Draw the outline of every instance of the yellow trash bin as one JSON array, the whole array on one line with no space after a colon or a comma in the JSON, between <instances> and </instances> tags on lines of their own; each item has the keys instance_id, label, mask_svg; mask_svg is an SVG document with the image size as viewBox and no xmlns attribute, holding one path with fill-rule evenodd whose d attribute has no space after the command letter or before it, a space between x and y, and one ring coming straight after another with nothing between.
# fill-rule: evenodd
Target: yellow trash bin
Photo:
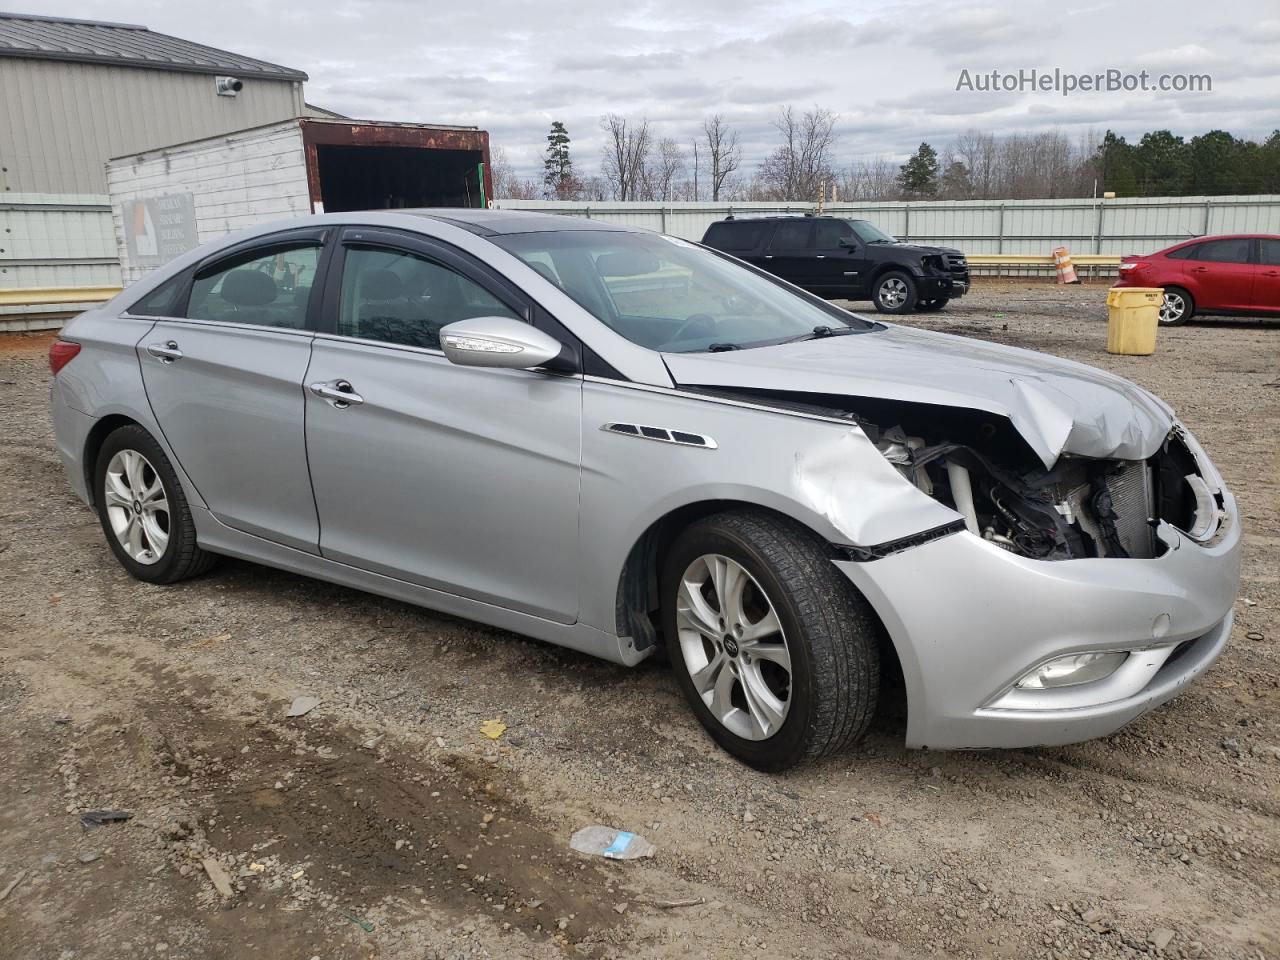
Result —
<instances>
[{"instance_id":1,"label":"yellow trash bin","mask_svg":"<svg viewBox=\"0 0 1280 960\"><path fill-rule=\"evenodd\" d=\"M1149 355L1154 353L1159 322L1159 312L1163 302L1164 291L1160 288L1114 287L1108 291L1107 303L1109 310L1107 343L1106 348L1108 353L1126 355Z\"/></svg>"}]
</instances>

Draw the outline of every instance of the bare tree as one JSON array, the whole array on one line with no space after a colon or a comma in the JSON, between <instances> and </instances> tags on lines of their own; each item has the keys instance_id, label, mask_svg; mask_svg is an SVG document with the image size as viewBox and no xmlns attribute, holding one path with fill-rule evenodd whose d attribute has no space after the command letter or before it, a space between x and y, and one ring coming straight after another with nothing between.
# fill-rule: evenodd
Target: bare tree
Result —
<instances>
[{"instance_id":1,"label":"bare tree","mask_svg":"<svg viewBox=\"0 0 1280 960\"><path fill-rule=\"evenodd\" d=\"M703 120L703 129L709 155L712 201L721 200L721 193L730 177L741 165L742 153L738 133L729 128L719 113Z\"/></svg>"},{"instance_id":2,"label":"bare tree","mask_svg":"<svg viewBox=\"0 0 1280 960\"><path fill-rule=\"evenodd\" d=\"M645 170L644 199L666 201L677 199L683 188L683 175L685 168L685 158L679 144L673 138L662 138L658 144L657 158L654 164Z\"/></svg>"},{"instance_id":3,"label":"bare tree","mask_svg":"<svg viewBox=\"0 0 1280 960\"><path fill-rule=\"evenodd\" d=\"M603 175L617 200L637 199L646 182L651 140L651 136L647 119L636 124L616 114L610 114L601 119L601 126L606 135L606 143L603 149Z\"/></svg>"},{"instance_id":4,"label":"bare tree","mask_svg":"<svg viewBox=\"0 0 1280 960\"><path fill-rule=\"evenodd\" d=\"M995 139L991 134L972 129L957 137L949 152L949 160L961 162L968 172L971 192L975 198L990 199L994 197L997 185L998 150Z\"/></svg>"},{"instance_id":5,"label":"bare tree","mask_svg":"<svg viewBox=\"0 0 1280 960\"><path fill-rule=\"evenodd\" d=\"M836 138L834 130L836 117L832 112L816 106L799 117L790 105L781 110L774 124L782 138L782 143L760 166L759 177L765 187L779 200L814 200L822 184L832 179L831 154Z\"/></svg>"},{"instance_id":6,"label":"bare tree","mask_svg":"<svg viewBox=\"0 0 1280 960\"><path fill-rule=\"evenodd\" d=\"M890 200L899 198L899 189L897 181L898 165L890 158L882 156L856 161L842 174L840 195L846 201L865 200Z\"/></svg>"},{"instance_id":7,"label":"bare tree","mask_svg":"<svg viewBox=\"0 0 1280 960\"><path fill-rule=\"evenodd\" d=\"M537 199L541 192L538 184L530 178L522 179L517 176L503 148L499 146L490 155L490 172L493 188L493 199Z\"/></svg>"}]
</instances>

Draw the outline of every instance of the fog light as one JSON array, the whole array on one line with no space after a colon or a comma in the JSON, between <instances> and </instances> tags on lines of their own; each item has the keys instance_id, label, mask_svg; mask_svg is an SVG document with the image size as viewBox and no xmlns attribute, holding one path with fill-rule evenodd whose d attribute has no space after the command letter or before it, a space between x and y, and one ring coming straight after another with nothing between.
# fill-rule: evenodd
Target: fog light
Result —
<instances>
[{"instance_id":1,"label":"fog light","mask_svg":"<svg viewBox=\"0 0 1280 960\"><path fill-rule=\"evenodd\" d=\"M1045 689L1078 685L1103 679L1114 673L1129 656L1126 652L1078 653L1059 657L1041 664L1017 681L1016 687L1023 689Z\"/></svg>"}]
</instances>

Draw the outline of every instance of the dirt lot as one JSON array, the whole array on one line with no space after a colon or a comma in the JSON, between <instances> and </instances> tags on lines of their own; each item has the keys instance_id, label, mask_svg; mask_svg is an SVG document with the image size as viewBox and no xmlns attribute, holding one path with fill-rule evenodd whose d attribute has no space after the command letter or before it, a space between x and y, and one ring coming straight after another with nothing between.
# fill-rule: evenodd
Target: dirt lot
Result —
<instances>
[{"instance_id":1,"label":"dirt lot","mask_svg":"<svg viewBox=\"0 0 1280 960\"><path fill-rule=\"evenodd\" d=\"M1239 497L1247 527L1244 581L1233 641L1219 664L1185 695L1108 739L1068 748L968 754L908 753L901 748L902 716L885 716L851 753L782 777L754 773L715 750L659 664L629 670L419 609L235 561L182 585L159 589L128 578L106 549L94 516L69 493L51 444L43 337L0 341L0 956L18 958L742 957L1280 957L1280 325L1227 321L1163 331L1155 358L1114 358L1104 353L1104 290L993 282L944 313L910 322L1093 362L1141 382L1172 402L1212 454ZM657 845L655 858L623 864L570 852L569 834L592 822L633 829ZM126 809L133 819L83 830L81 812ZM321 700L305 717L287 719L288 704L301 693ZM230 897L215 891L204 862L230 875ZM499 717L509 728L496 742L482 735L480 724Z\"/></svg>"}]
</instances>

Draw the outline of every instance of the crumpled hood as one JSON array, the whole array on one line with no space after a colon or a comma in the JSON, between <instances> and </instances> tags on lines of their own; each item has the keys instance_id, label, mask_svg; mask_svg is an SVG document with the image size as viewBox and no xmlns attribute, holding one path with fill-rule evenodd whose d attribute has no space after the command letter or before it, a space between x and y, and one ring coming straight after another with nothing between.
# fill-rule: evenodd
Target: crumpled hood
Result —
<instances>
[{"instance_id":1,"label":"crumpled hood","mask_svg":"<svg viewBox=\"0 0 1280 960\"><path fill-rule=\"evenodd\" d=\"M683 386L740 388L890 399L981 410L1008 418L1049 469L1063 452L1093 458L1144 459L1155 453L1175 423L1172 410L1149 392L1119 377L1085 365L1026 350L951 335L889 325L882 330L737 351L663 354L674 381Z\"/></svg>"}]
</instances>

